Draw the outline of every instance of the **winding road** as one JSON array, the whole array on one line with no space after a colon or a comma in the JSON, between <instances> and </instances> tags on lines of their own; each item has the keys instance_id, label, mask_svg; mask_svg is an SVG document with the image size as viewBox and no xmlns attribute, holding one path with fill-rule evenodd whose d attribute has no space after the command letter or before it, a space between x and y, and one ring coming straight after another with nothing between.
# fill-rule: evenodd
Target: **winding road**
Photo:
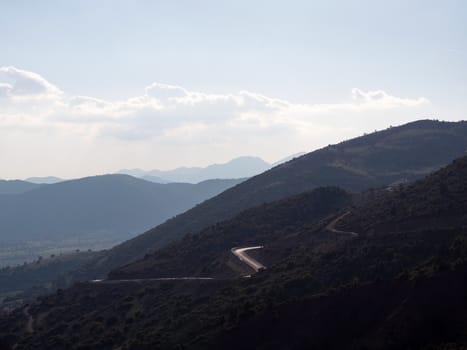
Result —
<instances>
[{"instance_id":1,"label":"winding road","mask_svg":"<svg viewBox=\"0 0 467 350\"><path fill-rule=\"evenodd\" d=\"M133 283L139 283L155 281L194 281L217 280L216 278L206 277L168 277L166 278L122 279L118 280L98 279L88 281L88 283L99 284L110 284ZM253 250L262 249L264 246L252 246L250 247L235 247L231 249L231 253L237 257L242 262L249 266L256 272L266 268L265 266L247 254L248 251ZM329 223L325 228L327 231L340 234L348 234L354 236L358 236L358 233L336 229L336 225L351 212L348 211L339 216ZM34 320L29 311L30 306L28 305L23 309L23 313L26 318L26 323L25 327L27 333L34 333ZM251 277L249 275L243 277Z\"/></svg>"},{"instance_id":2,"label":"winding road","mask_svg":"<svg viewBox=\"0 0 467 350\"><path fill-rule=\"evenodd\" d=\"M345 217L351 213L352 212L348 211L339 216L328 224L325 228L327 231L340 234L348 234L356 237L356 236L360 235L358 233L349 231L343 231L335 228L336 225Z\"/></svg>"},{"instance_id":3,"label":"winding road","mask_svg":"<svg viewBox=\"0 0 467 350\"><path fill-rule=\"evenodd\" d=\"M34 332L33 323L34 321L32 316L29 312L30 307L28 304L23 310L23 314L26 316L27 320L25 327L27 333L32 333Z\"/></svg>"},{"instance_id":4,"label":"winding road","mask_svg":"<svg viewBox=\"0 0 467 350\"><path fill-rule=\"evenodd\" d=\"M231 249L231 251L238 259L252 268L256 272L257 272L262 269L263 269L267 268L262 264L247 254L246 251L252 250L261 249L264 247L262 246L253 246L255 247L250 247L238 248L236 247Z\"/></svg>"},{"instance_id":5,"label":"winding road","mask_svg":"<svg viewBox=\"0 0 467 350\"><path fill-rule=\"evenodd\" d=\"M139 283L155 281L199 281L218 280L218 278L206 277L169 277L165 278L150 278L128 279L117 279L113 280L105 279L97 279L88 281L88 283L99 284L110 284L133 283ZM265 266L253 258L249 256L246 252L250 250L262 249L264 246L255 246L251 247L245 247L241 248L235 247L231 249L232 254L233 254L241 261L246 264L250 267L256 272L262 269L267 268Z\"/></svg>"},{"instance_id":6,"label":"winding road","mask_svg":"<svg viewBox=\"0 0 467 350\"><path fill-rule=\"evenodd\" d=\"M171 277L167 278L158 278L124 279L118 279L114 280L102 279L98 279L89 281L90 283L109 284L132 283L138 283L156 281L179 281L184 280L182 281L197 280L214 280L214 278L208 277Z\"/></svg>"},{"instance_id":7,"label":"winding road","mask_svg":"<svg viewBox=\"0 0 467 350\"><path fill-rule=\"evenodd\" d=\"M88 281L88 283L99 284L110 284L133 283L139 283L155 281L194 281L217 280L216 278L206 277L167 277L168 278L121 279L117 280L99 279ZM236 256L239 260L247 265L256 272L266 268L265 266L247 254L248 251L253 250L262 249L264 246L252 246L250 247L235 247L231 249L231 253ZM347 211L330 222L325 228L327 231L340 234L347 234L353 236L358 236L358 233L349 231L344 231L336 229L336 225L351 212ZM34 333L34 320L29 311L30 306L28 305L23 309L23 313L27 320L25 327L27 333ZM251 277L249 275L243 277Z\"/></svg>"},{"instance_id":8,"label":"winding road","mask_svg":"<svg viewBox=\"0 0 467 350\"><path fill-rule=\"evenodd\" d=\"M173 281L216 280L216 278L206 277L171 277L167 278L151 278L129 279L119 279L113 280L103 279L99 279L88 281L89 283L102 284L138 283L157 281ZM267 268L265 266L247 254L248 251L253 250L262 249L264 246L252 246L250 247L237 247L231 248L231 253L236 256L239 260L247 265L256 272ZM327 231L339 234L347 234L355 237L359 235L358 233L336 229L336 225L344 218L352 212L347 211L330 222L325 228ZM25 315L27 315L27 309L25 309Z\"/></svg>"}]
</instances>

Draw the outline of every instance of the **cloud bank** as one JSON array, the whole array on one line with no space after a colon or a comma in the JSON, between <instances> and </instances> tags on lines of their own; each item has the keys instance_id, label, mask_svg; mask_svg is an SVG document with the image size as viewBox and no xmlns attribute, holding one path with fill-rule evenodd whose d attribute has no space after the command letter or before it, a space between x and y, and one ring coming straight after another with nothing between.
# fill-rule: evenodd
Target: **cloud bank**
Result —
<instances>
[{"instance_id":1,"label":"cloud bank","mask_svg":"<svg viewBox=\"0 0 467 350\"><path fill-rule=\"evenodd\" d=\"M11 66L9 67L0 67L0 97L7 98L15 100L19 99L25 101L33 99L51 99L58 98L62 93L58 88L39 75L33 72L22 70Z\"/></svg>"},{"instance_id":2,"label":"cloud bank","mask_svg":"<svg viewBox=\"0 0 467 350\"><path fill-rule=\"evenodd\" d=\"M313 148L367 131L369 127L385 126L407 120L408 114L417 120L432 104L424 97L410 98L394 96L382 90L365 91L355 87L340 102L323 104L296 103L248 91L241 91L229 94L220 94L190 90L181 86L155 82L143 89L141 95L119 100L110 101L88 96L71 96L38 74L13 67L0 67L0 135L7 141L13 135L18 136L18 142L27 135L30 139L30 144L36 144L46 152L51 150L59 154L63 143L73 143L74 149L99 149L103 154L113 154L120 151L125 154L119 161L139 161L153 167L173 166L207 158L205 162L222 160L241 154L253 154L275 159L294 152ZM108 160L99 160L99 151L88 161L92 164L104 164L98 171L112 167ZM150 159L147 149L162 151L166 158L160 154ZM139 152L140 156L128 156L124 149ZM20 147L10 140L8 146L15 150ZM113 168L132 165L116 163ZM7 153L0 149L0 159ZM173 161L174 153L178 156L178 163ZM65 154L58 158L66 159Z\"/></svg>"}]
</instances>

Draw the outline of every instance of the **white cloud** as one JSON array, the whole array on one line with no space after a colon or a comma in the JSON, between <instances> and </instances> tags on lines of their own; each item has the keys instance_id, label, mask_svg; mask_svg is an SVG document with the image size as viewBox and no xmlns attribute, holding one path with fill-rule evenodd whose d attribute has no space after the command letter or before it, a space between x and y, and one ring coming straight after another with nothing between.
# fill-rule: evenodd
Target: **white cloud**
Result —
<instances>
[{"instance_id":1,"label":"white cloud","mask_svg":"<svg viewBox=\"0 0 467 350\"><path fill-rule=\"evenodd\" d=\"M0 96L7 97L14 99L26 99L49 98L54 98L62 94L59 88L49 82L41 76L33 72L23 70L11 66L7 67L0 67Z\"/></svg>"},{"instance_id":2,"label":"white cloud","mask_svg":"<svg viewBox=\"0 0 467 350\"><path fill-rule=\"evenodd\" d=\"M392 108L400 106L413 107L431 103L428 99L421 97L416 99L402 98L388 95L385 91L380 90L370 91L365 92L357 88L352 88L352 97L354 101L361 104L375 106L379 106L387 108Z\"/></svg>"},{"instance_id":3,"label":"white cloud","mask_svg":"<svg viewBox=\"0 0 467 350\"><path fill-rule=\"evenodd\" d=\"M418 120L431 105L427 98L403 98L392 95L382 90L366 91L356 88L352 89L348 97L340 102L328 104L300 104L247 91L229 94L217 94L190 90L180 86L156 82L147 87L141 95L121 100L109 101L87 96L69 96L38 74L13 67L0 67L0 136L35 132L27 135L41 145L40 138L49 145L54 144L60 153L61 143L73 140L74 144L93 149L91 156L97 164L107 164L108 159L97 160L99 152L94 151L98 144L110 153L118 149L124 153L131 149L138 150L139 154L146 154L146 149L157 149L157 157L173 158L170 154L178 149L182 155L176 159L188 165L182 158L196 159L198 151L208 157L211 152L223 153L227 157L242 154L255 154L277 158L292 153L326 144L376 128L407 121L407 114ZM8 137L9 147L15 149L15 138ZM118 161L132 161L135 157L119 157ZM0 162L3 154L0 147ZM122 167L131 165L125 162ZM154 157L148 154L147 159ZM64 162L73 160L66 158Z\"/></svg>"},{"instance_id":4,"label":"white cloud","mask_svg":"<svg viewBox=\"0 0 467 350\"><path fill-rule=\"evenodd\" d=\"M172 99L188 97L189 93L187 90L179 86L160 83L158 82L154 82L145 89L147 96L153 97L160 100L166 101L170 101Z\"/></svg>"}]
</instances>

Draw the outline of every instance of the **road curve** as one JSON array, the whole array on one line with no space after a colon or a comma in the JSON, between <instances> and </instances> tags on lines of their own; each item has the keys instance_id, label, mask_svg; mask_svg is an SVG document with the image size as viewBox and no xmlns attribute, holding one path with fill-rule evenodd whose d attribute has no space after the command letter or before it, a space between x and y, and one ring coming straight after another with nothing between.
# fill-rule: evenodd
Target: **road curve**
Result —
<instances>
[{"instance_id":1,"label":"road curve","mask_svg":"<svg viewBox=\"0 0 467 350\"><path fill-rule=\"evenodd\" d=\"M123 279L113 280L103 279L99 279L88 281L89 283L102 284L108 284L131 283L138 283L156 281L174 281L201 280L214 280L214 278L208 277L169 277L167 278L155 278L133 279Z\"/></svg>"},{"instance_id":2,"label":"road curve","mask_svg":"<svg viewBox=\"0 0 467 350\"><path fill-rule=\"evenodd\" d=\"M356 236L360 235L358 233L349 231L343 231L335 228L336 225L345 217L351 213L352 212L348 211L339 216L328 224L325 228L326 230L334 233L343 234L348 234L356 237Z\"/></svg>"},{"instance_id":3,"label":"road curve","mask_svg":"<svg viewBox=\"0 0 467 350\"><path fill-rule=\"evenodd\" d=\"M34 332L34 328L33 326L34 320L32 316L29 312L30 306L28 305L23 309L23 313L26 317L27 319L25 327L27 333L32 333Z\"/></svg>"},{"instance_id":4,"label":"road curve","mask_svg":"<svg viewBox=\"0 0 467 350\"><path fill-rule=\"evenodd\" d=\"M86 283L99 284L110 284L133 283L141 283L155 281L197 281L218 280L218 278L206 277L168 277L164 278L150 278L128 279L118 279L114 280L104 279L96 279L88 281ZM257 261L246 254L246 251L250 250L259 249L263 248L263 246L256 246L252 247L245 247L241 248L235 247L230 250L238 259L246 264L252 268L256 272L262 269L265 269L266 267Z\"/></svg>"},{"instance_id":5,"label":"road curve","mask_svg":"<svg viewBox=\"0 0 467 350\"><path fill-rule=\"evenodd\" d=\"M255 247L250 247L238 248L236 247L231 249L231 251L239 260L243 262L249 266L257 272L262 269L263 269L267 268L259 262L248 255L247 255L246 251L252 250L261 249L264 247L262 246L253 246Z\"/></svg>"}]
</instances>

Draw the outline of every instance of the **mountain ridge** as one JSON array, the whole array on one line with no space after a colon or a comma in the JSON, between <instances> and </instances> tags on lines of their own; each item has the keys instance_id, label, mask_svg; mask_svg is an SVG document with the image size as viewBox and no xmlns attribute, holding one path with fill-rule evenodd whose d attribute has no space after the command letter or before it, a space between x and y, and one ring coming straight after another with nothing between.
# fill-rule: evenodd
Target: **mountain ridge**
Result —
<instances>
[{"instance_id":1,"label":"mountain ridge","mask_svg":"<svg viewBox=\"0 0 467 350\"><path fill-rule=\"evenodd\" d=\"M215 197L110 250L105 259L92 265L92 271L86 268L79 272L79 279L101 278L113 268L124 265L160 248L170 242L196 232L215 223L232 217L241 211L263 203L290 196L322 186L337 186L350 191L359 191L391 184L401 179L409 181L420 178L465 154L467 147L467 122L443 122L428 120L421 120L342 142L336 145L330 145L286 162L231 188Z\"/></svg>"},{"instance_id":2,"label":"mountain ridge","mask_svg":"<svg viewBox=\"0 0 467 350\"><path fill-rule=\"evenodd\" d=\"M179 182L196 183L210 179L221 179L244 178L250 177L258 174L270 168L271 164L258 157L248 156L234 158L227 162L212 164L205 167L180 167L169 170L159 170L155 169L147 171L140 169L123 169L118 172L146 179L149 181L165 183L170 182Z\"/></svg>"},{"instance_id":3,"label":"mountain ridge","mask_svg":"<svg viewBox=\"0 0 467 350\"><path fill-rule=\"evenodd\" d=\"M0 229L2 233L1 241L32 239L54 239L82 233L83 235L107 231L126 235L139 232L176 214L183 211L232 185L243 180L212 180L194 184L157 184L125 175L101 175L72 180L68 180L53 184L36 187L26 192L14 195L0 196Z\"/></svg>"}]
</instances>

